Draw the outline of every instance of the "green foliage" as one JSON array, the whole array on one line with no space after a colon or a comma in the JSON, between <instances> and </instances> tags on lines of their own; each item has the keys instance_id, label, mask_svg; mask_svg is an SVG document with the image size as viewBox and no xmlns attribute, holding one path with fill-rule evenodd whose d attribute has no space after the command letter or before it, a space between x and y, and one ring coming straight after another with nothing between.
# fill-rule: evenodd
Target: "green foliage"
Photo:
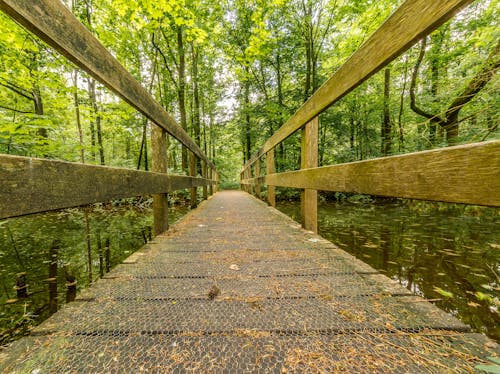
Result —
<instances>
[{"instance_id":1,"label":"green foliage","mask_svg":"<svg viewBox=\"0 0 500 374\"><path fill-rule=\"evenodd\" d=\"M306 97L346 61L349 57L403 1L387 0L374 2L321 0L317 2L306 0L229 0L220 2L177 0L142 0L133 2L124 0L84 1L76 0L73 7L75 14L176 119L180 122L178 66L181 52L185 54L185 97L187 132L194 135L196 124L194 81L198 84L200 145L215 160L224 180L237 182L242 162L258 149L302 104ZM95 111L89 89L89 78L7 17L1 13L0 56L0 152L79 161L83 152L86 162L98 163L100 150L105 155L106 165L134 167L150 168L150 123L145 128L143 116L97 83ZM482 0L475 3L430 35L416 85L418 105L428 111L440 115L482 68L482 64L498 40L498 0ZM381 157L380 135L383 107L384 76L377 74L320 116L320 165ZM432 136L429 121L410 110L409 86L419 49L417 45L391 64L390 96L388 104L391 122L391 154L398 154L447 145L444 129L438 129ZM496 75L460 112L458 141L467 142L498 138L498 79ZM299 136L293 136L275 151L278 171L296 170L299 160ZM182 173L180 145L173 139L169 144L170 172ZM80 142L76 119L76 105L79 109L82 137ZM195 50L199 74L194 75L193 66ZM178 43L178 34L183 36L183 51ZM153 36L162 54L152 44ZM38 91L38 98L43 107L34 102ZM72 79L76 71L79 79Z\"/></svg>"}]
</instances>

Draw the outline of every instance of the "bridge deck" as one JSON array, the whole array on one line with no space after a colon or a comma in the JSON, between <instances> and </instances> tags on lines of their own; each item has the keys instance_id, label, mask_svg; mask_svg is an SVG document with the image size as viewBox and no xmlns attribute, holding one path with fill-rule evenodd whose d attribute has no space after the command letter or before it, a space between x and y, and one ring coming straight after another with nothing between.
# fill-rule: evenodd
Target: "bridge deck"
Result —
<instances>
[{"instance_id":1,"label":"bridge deck","mask_svg":"<svg viewBox=\"0 0 500 374\"><path fill-rule=\"evenodd\" d=\"M64 372L86 372L195 371L222 371L325 372L367 372L392 370L409 372L442 371L451 368L468 371L496 350L495 344L481 335L470 333L467 327L429 303L422 300L320 237L304 230L288 218L245 193L232 191L217 193L164 235L158 237L123 263L36 329L31 336L18 341L3 354L3 372L29 373Z\"/></svg>"}]
</instances>

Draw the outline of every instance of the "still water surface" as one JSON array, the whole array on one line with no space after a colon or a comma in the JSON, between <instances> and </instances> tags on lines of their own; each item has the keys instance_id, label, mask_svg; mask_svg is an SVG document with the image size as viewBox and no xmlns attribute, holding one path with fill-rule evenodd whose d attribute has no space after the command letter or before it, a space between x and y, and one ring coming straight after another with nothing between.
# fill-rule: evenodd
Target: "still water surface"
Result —
<instances>
[{"instance_id":1,"label":"still water surface","mask_svg":"<svg viewBox=\"0 0 500 374\"><path fill-rule=\"evenodd\" d=\"M396 200L375 200L370 203L356 202L320 203L318 208L319 230L321 235L353 255L394 279L414 293L432 300L438 306L471 326L475 331L483 332L500 343L500 209L439 203ZM300 203L289 202L278 204L278 209L298 221L300 216Z\"/></svg>"},{"instance_id":2,"label":"still water surface","mask_svg":"<svg viewBox=\"0 0 500 374\"><path fill-rule=\"evenodd\" d=\"M110 204L93 206L88 212L87 217L83 209L73 209L9 219L0 221L0 346L27 333L31 327L43 321L66 302L74 298L76 292L86 287L143 245L150 238L152 223L152 209L146 200L143 204L118 206ZM188 211L187 206L174 206L169 212L169 221L174 222ZM86 239L87 223L90 236L90 258Z\"/></svg>"}]
</instances>

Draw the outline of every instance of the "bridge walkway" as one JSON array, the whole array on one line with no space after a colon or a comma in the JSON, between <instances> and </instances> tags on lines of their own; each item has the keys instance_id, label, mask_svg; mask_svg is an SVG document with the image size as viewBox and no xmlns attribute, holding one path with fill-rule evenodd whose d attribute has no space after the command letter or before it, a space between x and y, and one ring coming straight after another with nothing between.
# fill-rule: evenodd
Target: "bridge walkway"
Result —
<instances>
[{"instance_id":1,"label":"bridge walkway","mask_svg":"<svg viewBox=\"0 0 500 374\"><path fill-rule=\"evenodd\" d=\"M471 333L469 328L430 303L411 294L407 290L317 235L304 230L295 222L245 192L224 191L217 193L164 234L157 237L134 254L36 329L32 335L17 342L4 353L0 368L3 373L102 372L270 372L426 372L471 371L487 357L495 354L496 345L482 335Z\"/></svg>"}]
</instances>

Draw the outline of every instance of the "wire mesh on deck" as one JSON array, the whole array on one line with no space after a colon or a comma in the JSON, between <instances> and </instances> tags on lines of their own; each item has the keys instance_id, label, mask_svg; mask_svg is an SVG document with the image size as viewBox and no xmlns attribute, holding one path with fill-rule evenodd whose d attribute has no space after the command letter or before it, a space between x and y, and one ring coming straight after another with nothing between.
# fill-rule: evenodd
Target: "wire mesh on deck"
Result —
<instances>
[{"instance_id":1,"label":"wire mesh on deck","mask_svg":"<svg viewBox=\"0 0 500 374\"><path fill-rule=\"evenodd\" d=\"M440 371L444 368L469 370L480 361L475 355L484 355L488 341L483 337L467 333L467 327L430 304L409 294L406 290L322 239L299 229L295 223L271 212L259 203L243 194L218 194L170 233L149 244L122 264L35 330L33 336L15 344L10 351L3 372L105 372L178 371L207 372L220 371L307 372Z\"/></svg>"}]
</instances>

